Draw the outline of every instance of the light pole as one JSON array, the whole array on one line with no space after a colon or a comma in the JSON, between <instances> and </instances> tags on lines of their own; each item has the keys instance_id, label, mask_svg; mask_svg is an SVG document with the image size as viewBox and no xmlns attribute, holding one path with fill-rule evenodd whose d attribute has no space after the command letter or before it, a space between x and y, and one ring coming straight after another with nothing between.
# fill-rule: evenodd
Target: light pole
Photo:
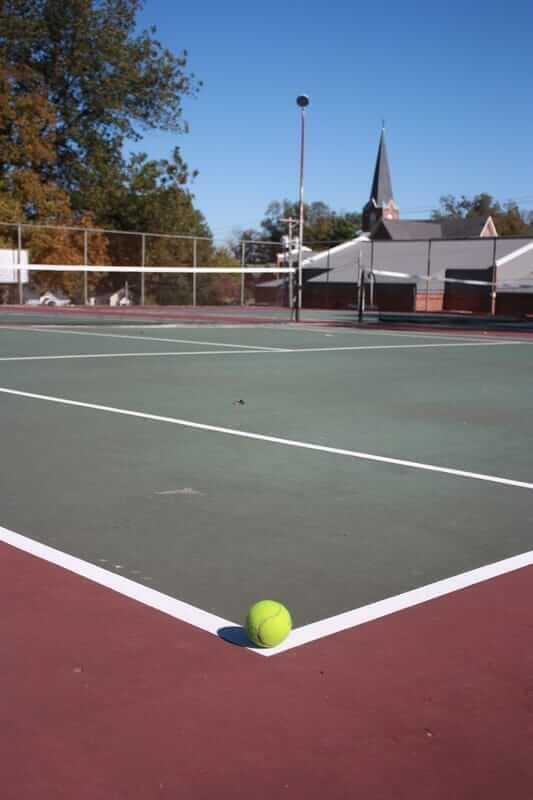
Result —
<instances>
[{"instance_id":1,"label":"light pole","mask_svg":"<svg viewBox=\"0 0 533 800\"><path fill-rule=\"evenodd\" d=\"M303 244L304 210L304 154L305 132L305 109L309 104L309 97L305 95L297 96L296 102L301 111L301 138L300 161L300 178L299 201L299 231L298 254L298 279L295 321L300 321L302 305L303 273L302 261L303 259L303 252L302 248Z\"/></svg>"}]
</instances>

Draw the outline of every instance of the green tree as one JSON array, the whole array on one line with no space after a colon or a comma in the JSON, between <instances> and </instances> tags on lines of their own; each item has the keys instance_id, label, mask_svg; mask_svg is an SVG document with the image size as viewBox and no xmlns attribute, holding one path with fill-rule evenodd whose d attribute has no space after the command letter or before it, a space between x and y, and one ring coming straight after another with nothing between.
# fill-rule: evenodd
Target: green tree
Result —
<instances>
[{"instance_id":1,"label":"green tree","mask_svg":"<svg viewBox=\"0 0 533 800\"><path fill-rule=\"evenodd\" d=\"M187 70L187 53L173 54L154 37L155 27L139 33L136 29L136 18L142 4L141 0L4 0L0 8L0 53L14 76L13 95L25 95L26 87L17 69L26 68L38 75L46 89L47 98L55 114L55 141L56 159L39 167L40 177L54 180L69 193L74 209L84 210L94 205L95 185L101 194L119 181L122 168L122 147L126 139L139 140L143 130L154 128L180 133L188 129L182 113L182 97L196 95L200 84Z\"/></svg>"},{"instance_id":2,"label":"green tree","mask_svg":"<svg viewBox=\"0 0 533 800\"><path fill-rule=\"evenodd\" d=\"M3 58L0 50L0 193L4 195L2 206L7 209L11 207L10 217L16 212L17 221L28 220L67 222L72 218L68 194L50 176L56 162L56 119L53 107L47 97L46 86L35 71L24 65L12 67Z\"/></svg>"},{"instance_id":3,"label":"green tree","mask_svg":"<svg viewBox=\"0 0 533 800\"><path fill-rule=\"evenodd\" d=\"M36 221L53 224L70 225L75 221L82 226L90 226L94 222L88 214L74 220L68 193L46 174L55 162L55 115L40 76L28 67L10 68L4 60L0 60L0 219L4 222ZM23 228L23 247L30 250L32 263L83 264L83 240L81 234L70 231L39 227L33 229ZM62 286L68 292L81 287L80 273L43 272L39 273L32 272L32 280L43 288ZM1 226L1 245L16 247L16 227ZM93 236L93 252L103 259L105 252L105 242L102 236ZM14 87L24 85L24 91L14 91Z\"/></svg>"},{"instance_id":4,"label":"green tree","mask_svg":"<svg viewBox=\"0 0 533 800\"><path fill-rule=\"evenodd\" d=\"M361 215L356 213L338 213L334 211L325 203L321 201L316 201L304 205L304 232L303 239L305 244L316 249L351 239L355 237L361 226ZM288 226L284 219L292 218L298 222L299 216L299 203L286 200L271 202L261 223L259 231L248 230L241 233L241 237L253 241L268 241L280 243L283 236L288 234ZM293 234L298 231L297 223L293 229Z\"/></svg>"},{"instance_id":5,"label":"green tree","mask_svg":"<svg viewBox=\"0 0 533 800\"><path fill-rule=\"evenodd\" d=\"M490 216L493 220L498 234L502 236L519 235L531 235L530 223L527 217L527 212L521 212L517 203L511 200L502 205L487 193L480 193L471 199L463 195L458 198L452 195L448 195L440 197L440 208L433 211L432 218L436 220L447 218L463 218L480 217L484 219Z\"/></svg>"}]
</instances>

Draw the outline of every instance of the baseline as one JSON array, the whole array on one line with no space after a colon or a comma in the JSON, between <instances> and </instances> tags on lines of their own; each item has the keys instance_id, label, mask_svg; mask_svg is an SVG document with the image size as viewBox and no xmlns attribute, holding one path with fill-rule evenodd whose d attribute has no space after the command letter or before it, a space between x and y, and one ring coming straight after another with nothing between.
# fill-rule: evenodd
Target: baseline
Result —
<instances>
[{"instance_id":1,"label":"baseline","mask_svg":"<svg viewBox=\"0 0 533 800\"><path fill-rule=\"evenodd\" d=\"M286 641L273 648L261 649L243 646L247 650L261 656L270 657L335 634L430 601L533 564L533 551L529 551L395 596L294 629ZM6 544L71 572L149 607L220 638L220 631L226 628L236 628L235 623L124 577L0 526L0 540Z\"/></svg>"},{"instance_id":2,"label":"baseline","mask_svg":"<svg viewBox=\"0 0 533 800\"><path fill-rule=\"evenodd\" d=\"M276 647L264 652L265 656L276 655L318 640L416 606L511 572L533 565L533 550L507 558L403 593L294 629L288 639Z\"/></svg>"}]
</instances>

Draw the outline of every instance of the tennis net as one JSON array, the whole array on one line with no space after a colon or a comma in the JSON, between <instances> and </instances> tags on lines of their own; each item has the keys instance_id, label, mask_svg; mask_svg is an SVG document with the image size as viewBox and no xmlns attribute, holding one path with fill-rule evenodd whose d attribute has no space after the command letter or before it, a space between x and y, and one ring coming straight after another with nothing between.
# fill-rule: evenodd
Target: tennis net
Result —
<instances>
[{"instance_id":1,"label":"tennis net","mask_svg":"<svg viewBox=\"0 0 533 800\"><path fill-rule=\"evenodd\" d=\"M162 266L152 267L96 265L25 264L12 266L0 273L0 324L114 324L118 322L153 323L170 320L199 321L228 321L238 323L254 322L271 323L288 321L292 315L294 269L276 266L238 267Z\"/></svg>"},{"instance_id":2,"label":"tennis net","mask_svg":"<svg viewBox=\"0 0 533 800\"><path fill-rule=\"evenodd\" d=\"M362 276L364 291L361 296L364 300L363 310L374 309L382 312L433 313L443 313L464 315L479 314L505 315L519 317L533 315L533 275L519 278L502 278L493 267L473 269L448 268L431 275L377 268L365 271Z\"/></svg>"}]
</instances>

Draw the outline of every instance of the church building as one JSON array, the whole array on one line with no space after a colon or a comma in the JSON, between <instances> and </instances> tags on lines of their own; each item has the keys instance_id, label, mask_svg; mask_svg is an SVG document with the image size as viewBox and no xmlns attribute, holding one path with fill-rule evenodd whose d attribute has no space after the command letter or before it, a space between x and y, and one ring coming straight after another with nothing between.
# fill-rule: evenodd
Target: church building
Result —
<instances>
[{"instance_id":1,"label":"church building","mask_svg":"<svg viewBox=\"0 0 533 800\"><path fill-rule=\"evenodd\" d=\"M529 239L499 238L493 219L480 217L413 220L401 218L400 209L394 197L384 129L382 128L369 197L362 214L362 230L357 237L321 252L307 254L303 263L304 279L303 306L309 308L353 309L357 306L360 281L363 271L367 279L368 302L382 311L412 312L511 313L533 313L533 293L517 285L517 278L533 285L533 241ZM287 282L280 279L263 283L256 287L256 300L260 303L288 302ZM500 284L496 299L492 293L496 281Z\"/></svg>"},{"instance_id":2,"label":"church building","mask_svg":"<svg viewBox=\"0 0 533 800\"><path fill-rule=\"evenodd\" d=\"M394 200L392 190L392 184L385 140L385 132L383 127L381 134L369 200L363 209L362 218L362 225L363 231L370 232L380 220L396 220L400 218L399 209Z\"/></svg>"},{"instance_id":3,"label":"church building","mask_svg":"<svg viewBox=\"0 0 533 800\"><path fill-rule=\"evenodd\" d=\"M389 240L393 241L465 238L494 237L498 235L494 222L490 216L484 219L480 217L445 219L441 220L400 220L400 209L393 198L392 183L385 139L385 131L383 127L381 133L369 200L364 207L362 215L362 229L374 240Z\"/></svg>"}]
</instances>

